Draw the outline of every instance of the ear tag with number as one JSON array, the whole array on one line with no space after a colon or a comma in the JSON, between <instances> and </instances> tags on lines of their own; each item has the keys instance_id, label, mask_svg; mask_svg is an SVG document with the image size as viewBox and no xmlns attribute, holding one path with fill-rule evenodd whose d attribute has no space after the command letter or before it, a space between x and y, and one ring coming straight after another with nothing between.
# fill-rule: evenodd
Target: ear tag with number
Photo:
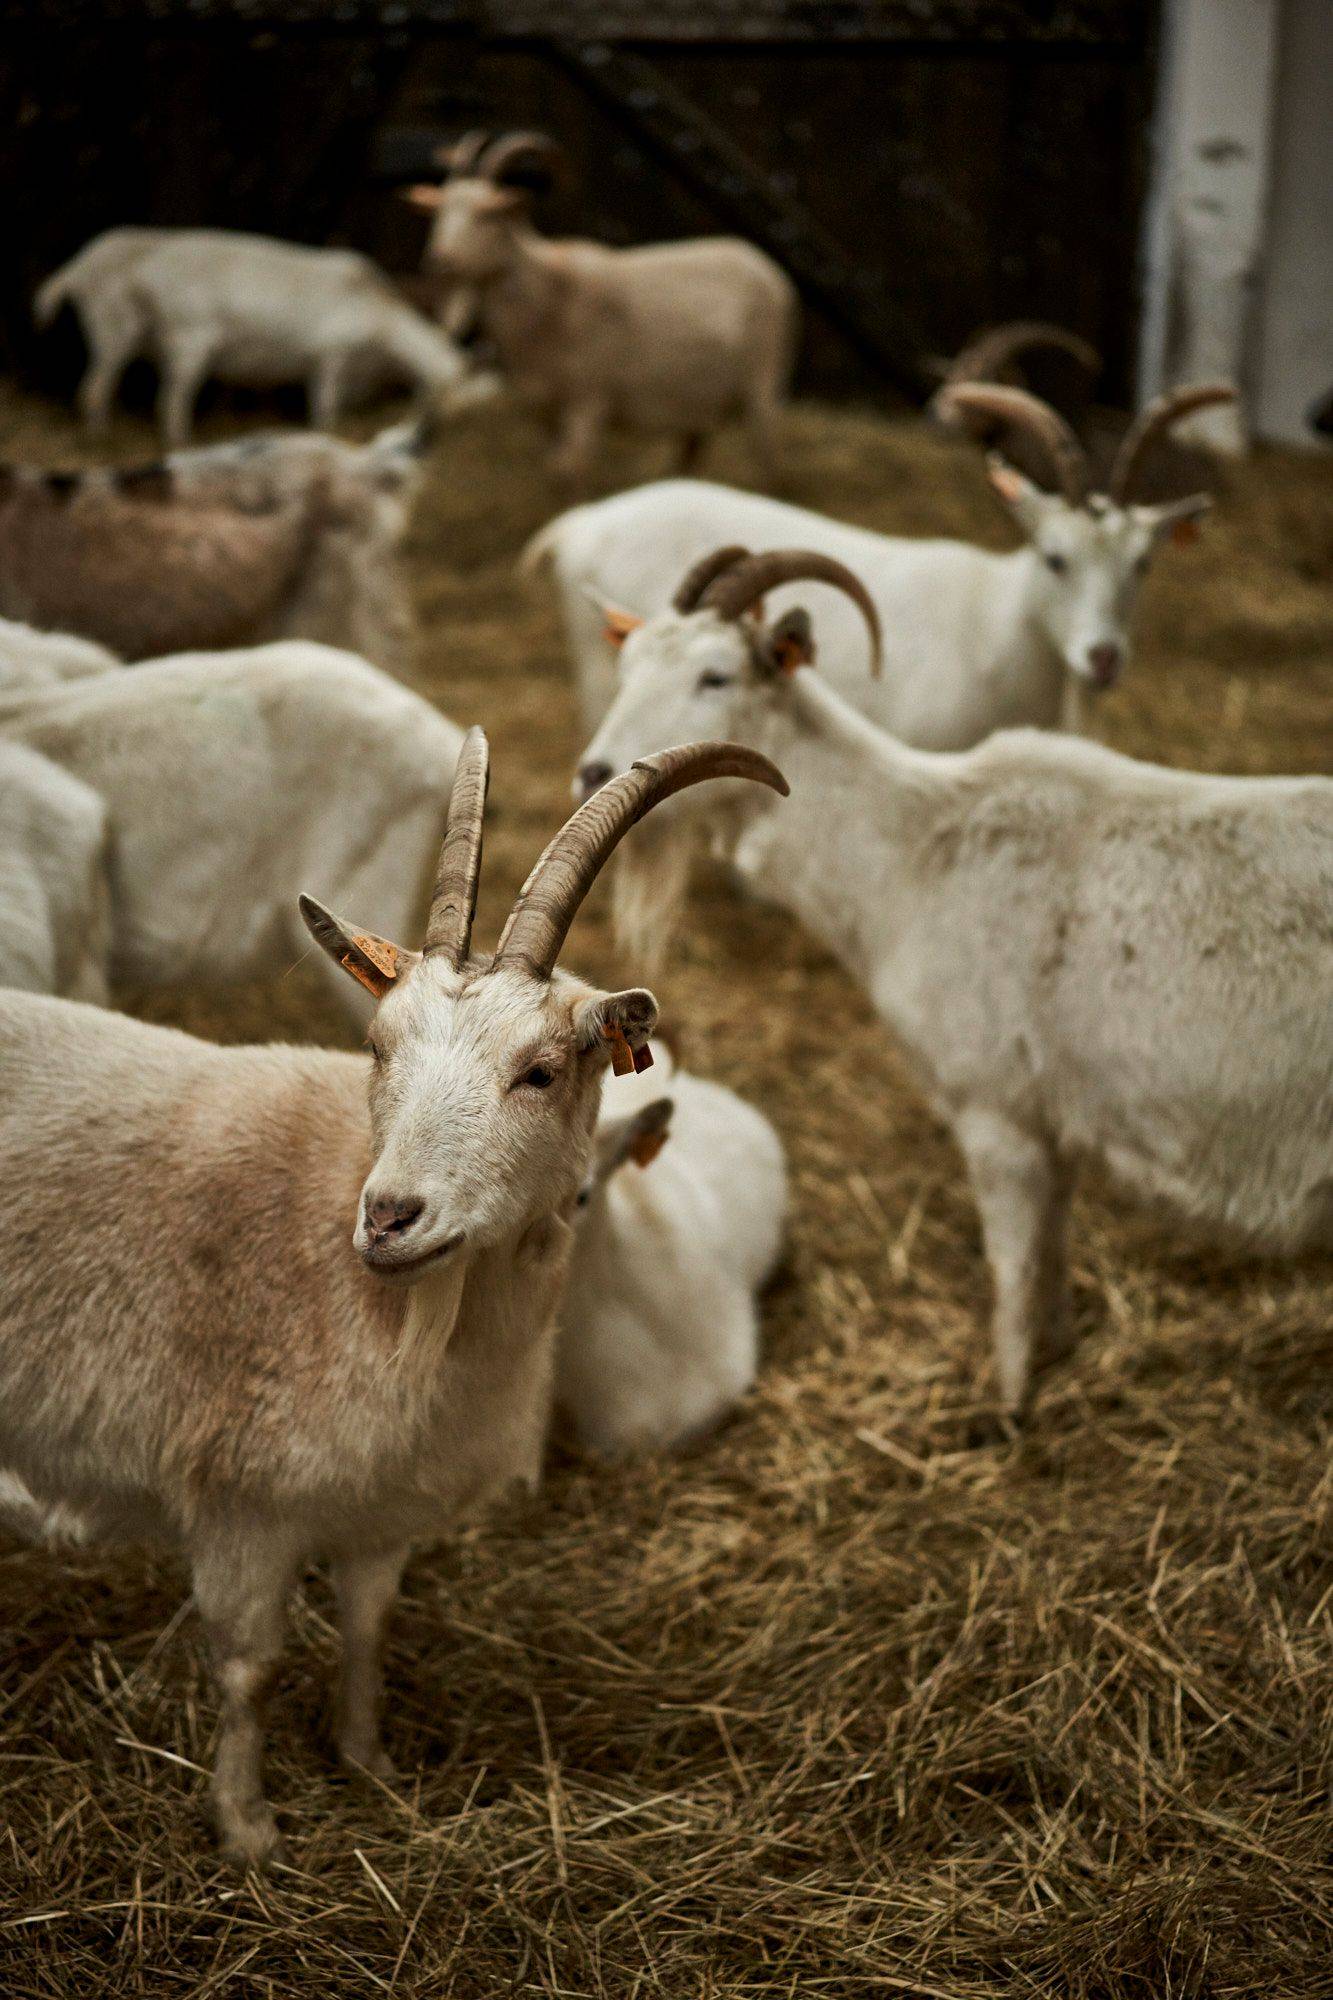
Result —
<instances>
[{"instance_id":1,"label":"ear tag with number","mask_svg":"<svg viewBox=\"0 0 1333 2000\"><path fill-rule=\"evenodd\" d=\"M398 950L392 943L367 934L353 933L350 941L362 955L378 971L385 982L391 982L398 977ZM345 969L375 997L380 997L382 989L364 966L360 965L351 953L341 954L340 961Z\"/></svg>"}]
</instances>

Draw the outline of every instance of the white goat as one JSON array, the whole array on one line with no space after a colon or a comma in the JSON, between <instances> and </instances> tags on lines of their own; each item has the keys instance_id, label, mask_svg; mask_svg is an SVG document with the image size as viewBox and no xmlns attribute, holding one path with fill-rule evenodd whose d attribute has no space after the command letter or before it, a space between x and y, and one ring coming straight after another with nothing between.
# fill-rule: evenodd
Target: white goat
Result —
<instances>
[{"instance_id":1,"label":"white goat","mask_svg":"<svg viewBox=\"0 0 1333 2000\"><path fill-rule=\"evenodd\" d=\"M552 414L560 434L551 470L578 488L584 484L608 426L679 437L687 464L692 463L707 436L735 416L744 422L763 477L770 484L776 472L775 422L788 387L798 334L797 294L780 267L753 245L735 238L711 238L622 249L583 239L546 240L531 229L526 191L502 185L503 176L529 164L547 165L555 148L540 135L519 133L489 142L484 134L472 134L449 155L450 179L407 190L407 198L433 214L425 267L453 281L479 307L481 328L497 349L502 376L521 398Z\"/></svg>"},{"instance_id":2,"label":"white goat","mask_svg":"<svg viewBox=\"0 0 1333 2000\"><path fill-rule=\"evenodd\" d=\"M92 789L35 752L17 744L0 742L0 985L98 1003L106 1002L109 940L108 831L104 803Z\"/></svg>"},{"instance_id":3,"label":"white goat","mask_svg":"<svg viewBox=\"0 0 1333 2000\"><path fill-rule=\"evenodd\" d=\"M598 1129L595 1170L585 1189L557 1350L556 1398L579 1445L608 1455L675 1445L710 1430L753 1384L759 1332L754 1294L771 1273L780 1251L786 1205L786 1172L781 1141L763 1114L722 1086L679 1071L655 1043L656 1069L630 1083L607 1083Z\"/></svg>"},{"instance_id":4,"label":"white goat","mask_svg":"<svg viewBox=\"0 0 1333 2000\"><path fill-rule=\"evenodd\" d=\"M673 808L677 839L704 825L751 886L800 917L861 981L907 1053L967 1160L995 1287L994 1345L1002 1398L1016 1411L1026 1403L1033 1365L1066 1345L1063 1228L1072 1175L1081 1159L1099 1160L1131 1193L1204 1235L1284 1253L1333 1244L1333 783L1326 779L1212 777L1160 769L1065 736L1009 731L964 754L912 750L865 720L813 672L809 616L798 608L766 628L744 614L781 581L830 574L827 558L791 552L721 562L695 611L663 613L624 642L620 692L583 762L611 772L681 734L727 734L779 758L792 781L792 802L778 815L733 792L701 812ZM856 578L841 581L865 605Z\"/></svg>"},{"instance_id":5,"label":"white goat","mask_svg":"<svg viewBox=\"0 0 1333 2000\"><path fill-rule=\"evenodd\" d=\"M247 652L186 655L0 702L0 735L49 757L98 797L113 831L111 980L118 986L197 985L219 990L284 973L309 948L295 908L301 884L349 902L386 931L410 925L438 840L462 733L425 701L352 655L293 640ZM328 967L328 984L358 1021L356 991Z\"/></svg>"},{"instance_id":6,"label":"white goat","mask_svg":"<svg viewBox=\"0 0 1333 2000\"><path fill-rule=\"evenodd\" d=\"M378 998L367 1057L288 1047L226 1048L69 1002L0 994L0 1176L20 1193L0 1243L0 1464L10 1475L3 1498L66 1512L98 1535L162 1533L185 1544L223 1698L212 1794L225 1851L239 1865L264 1865L278 1846L274 1817L262 1791L259 1697L276 1661L287 1591L307 1560L330 1559L344 1638L337 1738L344 1758L383 1777L392 1771L378 1738L379 1640L410 1543L439 1537L457 1515L518 1477L535 1479L548 1417L556 1314L608 1056L640 1057L658 1010L646 989L600 993L555 967L578 906L617 840L662 796L716 774L783 782L764 760L714 744L676 751L643 767L574 816L535 866L489 962L470 955L486 780L485 741L476 731L461 756L423 953L350 928L306 898L302 914L319 945Z\"/></svg>"},{"instance_id":7,"label":"white goat","mask_svg":"<svg viewBox=\"0 0 1333 2000\"><path fill-rule=\"evenodd\" d=\"M221 230L115 229L96 238L41 285L33 305L38 324L48 324L66 301L78 311L90 354L78 395L88 429L103 429L120 379L134 357L151 353L161 373L158 419L165 445L186 443L198 393L207 378L263 387L305 382L312 423L329 430L346 400L403 381L445 405L462 390L469 366L455 344L396 293L386 275L368 258L354 251L298 246L265 237Z\"/></svg>"},{"instance_id":8,"label":"white goat","mask_svg":"<svg viewBox=\"0 0 1333 2000\"><path fill-rule=\"evenodd\" d=\"M1062 490L1046 493L1005 464L992 463L991 478L1025 533L1024 543L1001 555L956 540L885 537L769 498L698 481L660 481L566 513L539 532L524 555L525 570L552 560L587 729L593 729L615 690L615 642L624 620L603 615L608 604L648 616L666 607L682 570L721 544L815 548L856 570L878 605L888 638L887 673L868 683L854 614L832 593L813 596L831 681L871 719L917 747L960 750L999 728L1025 724L1085 731L1089 695L1114 684L1124 665L1138 589L1157 543L1172 530L1185 535L1211 502L1201 495L1162 505L1134 504L1129 498L1146 450L1176 416L1232 392L1219 389L1185 389L1146 410L1123 443L1106 495L1087 492L1087 460L1057 413L1018 390L960 385L949 392L959 404L997 406L1045 445Z\"/></svg>"},{"instance_id":9,"label":"white goat","mask_svg":"<svg viewBox=\"0 0 1333 2000\"><path fill-rule=\"evenodd\" d=\"M237 646L293 636L346 645L392 672L406 666L412 619L398 557L430 428L396 426L361 447L317 434L263 434L234 444L174 454L164 462L120 470L57 474L0 466L0 613L47 628L80 632L134 661L189 649Z\"/></svg>"},{"instance_id":10,"label":"white goat","mask_svg":"<svg viewBox=\"0 0 1333 2000\"><path fill-rule=\"evenodd\" d=\"M0 694L41 689L117 669L122 662L105 647L67 633L40 631L27 624L0 617Z\"/></svg>"}]
</instances>

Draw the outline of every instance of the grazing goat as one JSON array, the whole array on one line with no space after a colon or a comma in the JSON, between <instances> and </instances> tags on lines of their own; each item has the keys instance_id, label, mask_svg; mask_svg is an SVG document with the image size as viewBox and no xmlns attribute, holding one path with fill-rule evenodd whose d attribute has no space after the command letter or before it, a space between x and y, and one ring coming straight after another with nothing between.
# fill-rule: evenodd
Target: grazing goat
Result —
<instances>
[{"instance_id":1,"label":"grazing goat","mask_svg":"<svg viewBox=\"0 0 1333 2000\"><path fill-rule=\"evenodd\" d=\"M121 663L107 648L64 632L42 632L29 625L0 617L0 694L29 691L61 685L66 682L117 669Z\"/></svg>"},{"instance_id":2,"label":"grazing goat","mask_svg":"<svg viewBox=\"0 0 1333 2000\"><path fill-rule=\"evenodd\" d=\"M41 285L33 305L38 324L48 324L66 301L76 308L90 353L78 399L88 429L103 430L120 378L134 357L151 353L162 375L157 417L165 446L186 444L198 394L206 379L263 387L305 382L312 424L331 429L345 401L406 381L432 401L468 400L468 364L453 342L395 292L387 276L369 259L350 250L311 248L228 230L114 229L96 238Z\"/></svg>"},{"instance_id":3,"label":"grazing goat","mask_svg":"<svg viewBox=\"0 0 1333 2000\"><path fill-rule=\"evenodd\" d=\"M486 780L485 738L473 731L461 754L422 953L349 927L308 897L301 910L315 941L378 1001L366 1056L291 1047L228 1048L68 1002L0 994L0 1172L19 1199L0 1244L0 1457L10 1498L61 1508L98 1535L161 1533L185 1545L223 1699L212 1792L223 1847L235 1864L262 1866L278 1848L275 1819L262 1791L259 1697L276 1661L287 1592L307 1560L330 1560L344 1639L337 1740L344 1759L386 1777L377 1717L381 1633L408 1550L514 1479L536 1477L549 1410L556 1312L607 1059L632 1067L657 1019L649 991L598 992L555 965L572 920L607 856L639 817L677 789L722 774L783 783L767 761L723 745L691 746L651 760L574 815L537 862L489 960L471 954Z\"/></svg>"},{"instance_id":4,"label":"grazing goat","mask_svg":"<svg viewBox=\"0 0 1333 2000\"><path fill-rule=\"evenodd\" d=\"M106 1002L109 932L107 815L97 792L35 752L15 743L0 742L0 985L97 1003Z\"/></svg>"},{"instance_id":5,"label":"grazing goat","mask_svg":"<svg viewBox=\"0 0 1333 2000\"><path fill-rule=\"evenodd\" d=\"M1062 735L1008 731L961 755L919 752L872 725L810 670L814 650L808 613L794 608L766 626L745 614L780 584L803 576L838 581L828 558L798 551L743 557L724 549L681 588L678 609L661 614L624 641L620 694L584 758L584 769L612 773L683 731L732 736L782 761L793 795L782 814L767 814L733 791L702 814L682 801L672 811L676 839L706 830L752 888L799 916L865 985L964 1152L995 1286L994 1347L1002 1398L1016 1412L1027 1402L1033 1366L1067 1345L1063 1232L1072 1176L1081 1159L1100 1161L1128 1191L1204 1235L1287 1254L1333 1243L1333 782L1322 778L1232 778L1168 771ZM848 572L840 582L870 620L870 600Z\"/></svg>"},{"instance_id":6,"label":"grazing goat","mask_svg":"<svg viewBox=\"0 0 1333 2000\"><path fill-rule=\"evenodd\" d=\"M755 1293L772 1271L780 1249L786 1204L786 1175L781 1141L761 1112L719 1085L673 1069L656 1043L653 1054L668 1070L655 1092L653 1076L608 1086L598 1127L595 1170L585 1189L557 1350L556 1400L580 1446L608 1455L676 1445L711 1430L750 1387L755 1375L758 1332Z\"/></svg>"},{"instance_id":7,"label":"grazing goat","mask_svg":"<svg viewBox=\"0 0 1333 2000\"><path fill-rule=\"evenodd\" d=\"M1088 461L1067 426L1049 407L1017 390L964 384L950 394L969 409L1000 407L1044 446L1062 490L1046 493L1005 464L993 464L990 476L1024 531L1024 545L1004 555L952 540L885 537L771 499L701 482L678 480L653 484L565 513L537 535L522 560L527 571L552 561L587 728L592 730L615 690L615 618L603 615L608 600L647 615L665 608L681 570L721 543L817 548L864 577L888 632L888 672L868 683L854 618L835 596L816 598L831 679L870 719L918 748L965 749L996 729L1024 724L1085 731L1089 696L1114 684L1124 667L1138 589L1157 543L1170 532L1185 534L1210 503L1203 495L1155 506L1135 503L1131 496L1145 452L1177 415L1232 394L1219 388L1181 390L1148 408L1126 437L1105 494L1088 492Z\"/></svg>"},{"instance_id":8,"label":"grazing goat","mask_svg":"<svg viewBox=\"0 0 1333 2000\"><path fill-rule=\"evenodd\" d=\"M429 430L397 426L361 447L320 435L270 434L215 448L178 453L162 463L109 472L54 474L0 467L0 614L45 628L79 632L129 660L298 637L345 645L391 672L406 666L412 622L398 556Z\"/></svg>"},{"instance_id":9,"label":"grazing goat","mask_svg":"<svg viewBox=\"0 0 1333 2000\"><path fill-rule=\"evenodd\" d=\"M30 696L0 699L0 736L51 759L98 797L113 832L111 976L115 986L145 988L191 984L225 992L243 982L280 977L309 948L295 908L299 886L344 899L387 931L410 926L438 839L462 733L428 703L355 657L307 642L291 641L247 652L179 656ZM357 1025L365 1024L356 989L326 966L328 985Z\"/></svg>"},{"instance_id":10,"label":"grazing goat","mask_svg":"<svg viewBox=\"0 0 1333 2000\"><path fill-rule=\"evenodd\" d=\"M506 174L548 162L556 149L540 135L518 133L493 141L473 133L447 156L448 180L407 190L407 198L433 215L425 256L426 268L453 282L479 311L481 328L497 352L501 375L522 399L550 414L559 431L551 470L578 490L584 487L608 426L678 437L688 467L708 435L735 416L744 422L765 483L776 475L775 422L789 383L797 339L798 311L795 290L777 264L751 244L732 238L702 239L622 249L583 239L546 240L530 226L528 193L502 183Z\"/></svg>"}]
</instances>

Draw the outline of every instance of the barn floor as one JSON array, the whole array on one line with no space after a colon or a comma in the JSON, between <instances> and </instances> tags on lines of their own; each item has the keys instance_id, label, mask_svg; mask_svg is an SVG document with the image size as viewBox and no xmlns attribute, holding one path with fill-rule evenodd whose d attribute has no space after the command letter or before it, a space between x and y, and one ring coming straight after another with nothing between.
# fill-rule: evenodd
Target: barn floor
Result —
<instances>
[{"instance_id":1,"label":"barn floor","mask_svg":"<svg viewBox=\"0 0 1333 2000\"><path fill-rule=\"evenodd\" d=\"M389 1742L407 1779L401 1793L337 1777L323 1732L335 1647L324 1584L307 1586L271 1710L270 1778L295 1862L263 1883L235 1884L215 1865L201 1805L214 1711L179 1569L168 1558L0 1552L0 1991L9 1996L558 1996L933 1996L933 2000L1308 1995L1333 1991L1333 1458L1333 1297L1328 1266L1225 1268L1168 1242L1101 1189L1084 1192L1073 1229L1084 1347L1046 1386L1024 1439L979 1445L986 1286L961 1168L849 979L781 917L713 887L656 984L687 1061L761 1102L789 1143L795 1190L789 1261L768 1302L763 1380L731 1427L691 1457L604 1470L558 1458L543 1492L413 1561L391 1641ZM1254 771L1329 769L1333 735L1333 462L1264 454L1224 477L1216 516L1194 549L1164 556L1146 591L1136 665L1104 712L1111 742L1184 765ZM460 721L484 721L493 745L492 814L480 933L492 936L526 867L562 815L579 732L551 606L512 580L512 557L552 504L524 423L477 413L441 449L410 547L422 623L418 684ZM804 408L789 423L794 497L882 528L1007 533L971 456L912 425ZM297 970L273 991L240 995L224 1013L183 995L150 1011L218 1036L343 1038ZM0 451L54 463L80 455L65 415L11 393L0 399ZM608 939L604 891L575 930L570 961L597 977L634 976ZM123 458L151 450L146 429L125 419L108 449ZM744 479L740 444L708 469ZM617 476L644 476L656 463L626 451Z\"/></svg>"}]
</instances>

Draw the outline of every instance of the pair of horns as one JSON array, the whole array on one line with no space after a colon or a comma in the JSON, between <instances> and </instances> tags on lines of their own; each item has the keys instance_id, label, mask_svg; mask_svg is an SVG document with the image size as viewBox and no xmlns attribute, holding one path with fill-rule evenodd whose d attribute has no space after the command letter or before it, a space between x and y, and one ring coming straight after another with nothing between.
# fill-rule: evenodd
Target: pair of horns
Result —
<instances>
[{"instance_id":1,"label":"pair of horns","mask_svg":"<svg viewBox=\"0 0 1333 2000\"><path fill-rule=\"evenodd\" d=\"M798 549L776 550L755 555L741 545L727 545L701 558L689 569L673 597L673 606L681 614L709 608L726 620L737 620L771 590L785 583L808 580L822 582L837 588L855 602L866 623L871 641L871 672L877 676L881 671L882 633L876 605L859 578L840 561L814 551Z\"/></svg>"},{"instance_id":2,"label":"pair of horns","mask_svg":"<svg viewBox=\"0 0 1333 2000\"><path fill-rule=\"evenodd\" d=\"M997 418L1021 428L1041 449L1058 488L1073 506L1085 502L1092 484L1091 466L1086 450L1064 418L1048 404L1022 389L991 383L959 382L948 385L941 393L944 405L963 414ZM1225 383L1184 385L1157 397L1135 418L1119 444L1107 482L1107 496L1121 506L1130 502L1148 452L1170 426L1196 410L1236 400L1236 390Z\"/></svg>"},{"instance_id":3,"label":"pair of horns","mask_svg":"<svg viewBox=\"0 0 1333 2000\"><path fill-rule=\"evenodd\" d=\"M605 863L634 824L665 799L684 788L714 778L741 778L763 783L785 796L789 787L770 760L744 746L725 743L701 743L667 750L638 762L581 805L549 843L524 883L502 932L492 966L516 965L538 979L551 976L574 918ZM489 752L485 733L475 727L468 732L458 759L424 947L425 956L438 955L459 971L469 958L482 852L483 819L488 786Z\"/></svg>"},{"instance_id":4,"label":"pair of horns","mask_svg":"<svg viewBox=\"0 0 1333 2000\"><path fill-rule=\"evenodd\" d=\"M475 129L466 133L451 145L440 149L436 156L437 162L452 177L474 177L499 182L508 174L521 169L537 169L554 173L563 160L562 149L546 135L533 131L521 131L495 136L483 129Z\"/></svg>"}]
</instances>

